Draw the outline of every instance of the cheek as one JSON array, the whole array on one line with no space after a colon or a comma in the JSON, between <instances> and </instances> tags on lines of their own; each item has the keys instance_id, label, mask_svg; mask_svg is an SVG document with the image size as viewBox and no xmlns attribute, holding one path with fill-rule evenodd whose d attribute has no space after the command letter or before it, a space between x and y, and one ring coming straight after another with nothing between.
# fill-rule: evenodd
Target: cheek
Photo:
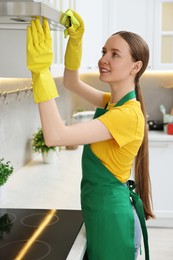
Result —
<instances>
[{"instance_id":1,"label":"cheek","mask_svg":"<svg viewBox=\"0 0 173 260\"><path fill-rule=\"evenodd\" d=\"M122 68L124 69L122 70L127 72L131 71L132 68L132 64L129 62L122 62L118 64L119 69L123 69Z\"/></svg>"},{"instance_id":2,"label":"cheek","mask_svg":"<svg viewBox=\"0 0 173 260\"><path fill-rule=\"evenodd\" d=\"M98 61L98 68L100 66L101 62L101 57Z\"/></svg>"}]
</instances>

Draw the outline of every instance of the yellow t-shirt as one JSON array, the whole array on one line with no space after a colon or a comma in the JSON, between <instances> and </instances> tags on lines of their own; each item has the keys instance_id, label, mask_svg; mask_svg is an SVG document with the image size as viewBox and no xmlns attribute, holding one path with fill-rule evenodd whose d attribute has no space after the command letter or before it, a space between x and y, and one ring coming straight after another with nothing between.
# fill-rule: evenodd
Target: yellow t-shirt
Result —
<instances>
[{"instance_id":1,"label":"yellow t-shirt","mask_svg":"<svg viewBox=\"0 0 173 260\"><path fill-rule=\"evenodd\" d=\"M91 149L93 152L116 178L120 180L123 184L129 179L132 166L134 160L141 145L143 139L144 133L144 117L141 108L140 102L135 100L131 100L120 106L114 108L114 104L109 103L107 108L108 112L98 118L108 129L111 134L113 138L109 140L91 144ZM108 96L109 95L105 94L106 96L105 100L105 104ZM110 94L109 99L110 101Z\"/></svg>"}]
</instances>

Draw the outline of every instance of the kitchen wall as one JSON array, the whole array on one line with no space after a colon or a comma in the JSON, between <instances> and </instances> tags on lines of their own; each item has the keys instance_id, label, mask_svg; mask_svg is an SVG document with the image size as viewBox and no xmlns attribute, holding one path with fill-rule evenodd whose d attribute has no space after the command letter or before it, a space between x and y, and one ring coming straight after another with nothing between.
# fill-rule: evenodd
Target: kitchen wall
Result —
<instances>
[{"instance_id":1,"label":"kitchen wall","mask_svg":"<svg viewBox=\"0 0 173 260\"><path fill-rule=\"evenodd\" d=\"M31 86L31 79L16 79L0 78L0 141L0 159L2 156L6 160L10 160L16 170L20 168L37 155L32 153L32 148L31 144L32 134L41 126L39 117L38 108L33 99L32 91L28 90L27 92L19 92L12 94L7 94L6 98L3 91L11 91L19 89L28 88ZM60 96L57 100L58 107L64 120L69 121L71 117L71 112L70 111L74 109L73 107L75 103L75 96L67 93L62 86L62 78L57 78L56 82L59 87L58 88Z\"/></svg>"},{"instance_id":2,"label":"kitchen wall","mask_svg":"<svg viewBox=\"0 0 173 260\"><path fill-rule=\"evenodd\" d=\"M38 127L40 127L40 123L38 109L37 105L33 102L32 91L15 94L8 94L5 99L3 94L0 97L0 157L4 157L6 160L10 160L16 170L23 166L35 156L32 152L31 141L33 132L37 131ZM159 72L147 71L141 80L141 85L146 105L147 112L149 116L149 119L153 119L162 120L162 115L159 108L160 104L163 104L166 108L168 114L173 106L173 88L164 88L161 86L168 86L173 84L173 73L169 72ZM87 110L92 110L95 108L87 102L73 94L63 88L62 79L61 77L55 79L56 84L60 95L57 99L57 104L63 119L65 120L67 124L70 124L72 115L75 111L80 109ZM10 90L19 89L31 86L31 79L6 79L0 78L0 92ZM109 89L106 84L99 81L97 73L89 73L87 74L81 74L81 79L99 89L109 91Z\"/></svg>"},{"instance_id":3,"label":"kitchen wall","mask_svg":"<svg viewBox=\"0 0 173 260\"><path fill-rule=\"evenodd\" d=\"M171 71L157 71L149 70L144 73L144 74L141 79L140 84L145 102L146 110L150 120L156 119L157 120L163 120L162 115L160 111L160 104L163 104L165 106L167 113L170 113L172 106L173 108L173 72ZM91 84L95 87L100 89L103 90L109 91L109 87L105 84L99 81L97 73L90 73L89 75L83 74L81 75L81 79L85 81L86 83ZM89 109L89 108L93 108L90 106L82 100L81 100L79 104L80 107L85 106Z\"/></svg>"}]
</instances>

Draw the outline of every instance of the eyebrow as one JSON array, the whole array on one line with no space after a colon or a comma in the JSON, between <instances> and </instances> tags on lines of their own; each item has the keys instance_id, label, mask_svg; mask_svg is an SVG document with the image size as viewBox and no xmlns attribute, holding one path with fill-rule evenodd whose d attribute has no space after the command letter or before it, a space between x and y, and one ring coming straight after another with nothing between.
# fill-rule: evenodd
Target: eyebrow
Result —
<instances>
[{"instance_id":1,"label":"eyebrow","mask_svg":"<svg viewBox=\"0 0 173 260\"><path fill-rule=\"evenodd\" d=\"M120 50L116 48L112 48L111 50L112 52L115 51L121 53L121 51ZM102 50L106 50L105 46L104 48L103 46Z\"/></svg>"}]
</instances>

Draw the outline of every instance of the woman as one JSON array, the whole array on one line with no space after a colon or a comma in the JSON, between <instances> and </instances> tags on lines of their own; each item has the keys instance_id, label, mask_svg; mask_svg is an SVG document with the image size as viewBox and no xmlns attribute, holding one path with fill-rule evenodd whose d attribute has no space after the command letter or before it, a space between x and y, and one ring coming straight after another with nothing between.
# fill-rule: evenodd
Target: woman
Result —
<instances>
[{"instance_id":1,"label":"woman","mask_svg":"<svg viewBox=\"0 0 173 260\"><path fill-rule=\"evenodd\" d=\"M112 35L106 42L102 50L102 56L98 63L100 75L100 80L110 85L110 93L105 93L86 84L79 79L78 69L80 65L82 53L82 38L84 30L84 25L80 16L76 13L69 10L61 17L63 23L67 28L64 35L69 35L65 58L64 86L98 107L93 120L69 126L65 126L59 112L54 98L59 95L49 70L52 60L52 51L49 27L45 19L42 26L39 19L33 20L28 28L27 37L27 66L32 71L33 89L35 102L39 104L40 115L45 141L48 146L53 146L85 144L82 159L81 205L86 228L87 242L87 252L89 260L119 260L136 259L140 245L140 221L144 237L146 258L149 259L148 245L144 214L146 219L154 217L151 207L150 182L148 167L147 131L144 108L139 85L139 79L147 67L149 56L148 46L141 37L133 33L121 31ZM136 192L140 195L144 208L144 213L139 196L133 191L134 183L129 181L130 172L135 159L135 172Z\"/></svg>"}]
</instances>

